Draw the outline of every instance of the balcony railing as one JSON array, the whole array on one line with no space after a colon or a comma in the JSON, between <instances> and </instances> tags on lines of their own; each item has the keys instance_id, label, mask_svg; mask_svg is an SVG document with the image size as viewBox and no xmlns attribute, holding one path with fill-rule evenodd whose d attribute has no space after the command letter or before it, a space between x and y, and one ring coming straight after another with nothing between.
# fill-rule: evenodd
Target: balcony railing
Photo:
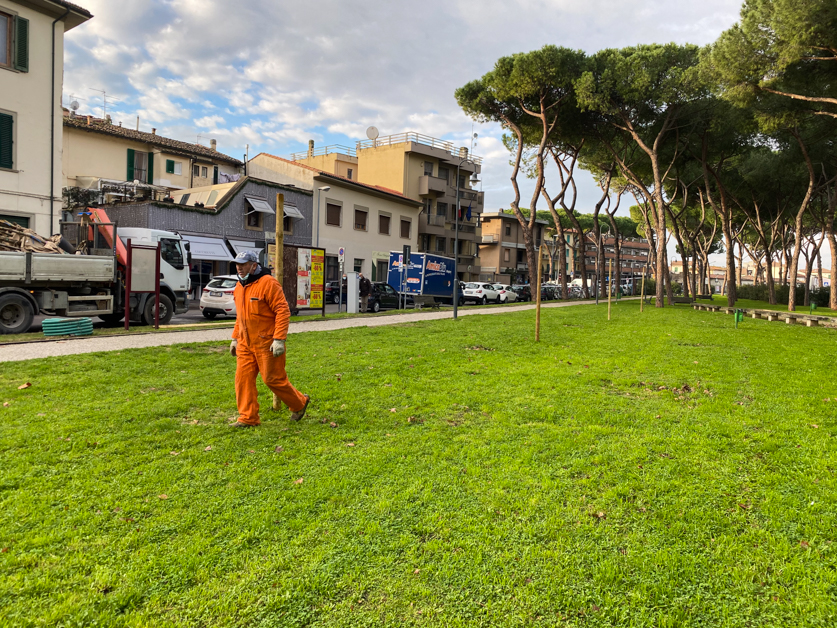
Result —
<instances>
[{"instance_id":1,"label":"balcony railing","mask_svg":"<svg viewBox=\"0 0 837 628\"><path fill-rule=\"evenodd\" d=\"M528 269L528 264L526 263L518 263L517 266L517 270L519 270L524 271Z\"/></svg>"},{"instance_id":2,"label":"balcony railing","mask_svg":"<svg viewBox=\"0 0 837 628\"><path fill-rule=\"evenodd\" d=\"M319 147L310 152L306 151L297 152L291 154L291 161L298 161L315 156L322 156L334 153L342 154L353 157L356 157L356 149L336 144Z\"/></svg>"},{"instance_id":3,"label":"balcony railing","mask_svg":"<svg viewBox=\"0 0 837 628\"><path fill-rule=\"evenodd\" d=\"M365 140L356 143L357 150L400 144L401 143L411 142L440 149L453 156L458 158L467 157L469 161L478 164L482 164L482 157L467 154L467 149L463 147L457 148L453 142L444 140L413 132L405 132L378 138L374 140Z\"/></svg>"},{"instance_id":4,"label":"balcony railing","mask_svg":"<svg viewBox=\"0 0 837 628\"><path fill-rule=\"evenodd\" d=\"M482 234L482 244L491 244L500 242L498 234Z\"/></svg>"},{"instance_id":5,"label":"balcony railing","mask_svg":"<svg viewBox=\"0 0 837 628\"><path fill-rule=\"evenodd\" d=\"M444 227L446 223L446 215L437 215L427 214L427 224L430 225Z\"/></svg>"},{"instance_id":6,"label":"balcony railing","mask_svg":"<svg viewBox=\"0 0 837 628\"><path fill-rule=\"evenodd\" d=\"M447 187L447 183L446 179L425 174L419 177L419 196L440 195L445 194Z\"/></svg>"}]
</instances>

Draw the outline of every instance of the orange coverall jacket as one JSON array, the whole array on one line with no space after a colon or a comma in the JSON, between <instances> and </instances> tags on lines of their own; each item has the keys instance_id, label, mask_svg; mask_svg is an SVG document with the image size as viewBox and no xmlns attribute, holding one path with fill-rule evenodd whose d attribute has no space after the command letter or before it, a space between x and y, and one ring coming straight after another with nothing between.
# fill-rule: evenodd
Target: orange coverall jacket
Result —
<instances>
[{"instance_id":1,"label":"orange coverall jacket","mask_svg":"<svg viewBox=\"0 0 837 628\"><path fill-rule=\"evenodd\" d=\"M300 411L306 404L306 397L292 386L285 371L286 355L274 357L270 348L274 339L286 340L290 318L290 310L281 287L275 278L266 273L243 287L239 281L235 288L236 321L232 336L238 343L235 384L240 423L257 426L260 422L256 377L260 373L265 384L294 412Z\"/></svg>"}]
</instances>

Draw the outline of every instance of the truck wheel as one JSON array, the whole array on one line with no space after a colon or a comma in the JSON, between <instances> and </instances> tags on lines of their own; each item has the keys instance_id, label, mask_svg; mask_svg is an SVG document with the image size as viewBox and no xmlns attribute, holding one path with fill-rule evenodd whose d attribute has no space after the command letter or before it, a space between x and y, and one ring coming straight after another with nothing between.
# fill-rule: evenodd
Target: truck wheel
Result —
<instances>
[{"instance_id":1,"label":"truck wheel","mask_svg":"<svg viewBox=\"0 0 837 628\"><path fill-rule=\"evenodd\" d=\"M461 307L465 305L465 301L463 297L459 297L458 302L458 306Z\"/></svg>"},{"instance_id":2,"label":"truck wheel","mask_svg":"<svg viewBox=\"0 0 837 628\"><path fill-rule=\"evenodd\" d=\"M120 312L116 313L99 315L98 317L108 326L115 326L124 320L124 312Z\"/></svg>"},{"instance_id":3,"label":"truck wheel","mask_svg":"<svg viewBox=\"0 0 837 628\"><path fill-rule=\"evenodd\" d=\"M34 319L35 313L31 304L25 297L15 294L5 294L0 297L0 333L5 334L13 334L24 333L29 330Z\"/></svg>"},{"instance_id":4,"label":"truck wheel","mask_svg":"<svg viewBox=\"0 0 837 628\"><path fill-rule=\"evenodd\" d=\"M171 300L165 294L161 294L160 299L159 324L166 324L170 321L174 313L174 309ZM152 297L147 300L143 313L143 322L147 325L154 325L155 315L155 298Z\"/></svg>"}]
</instances>

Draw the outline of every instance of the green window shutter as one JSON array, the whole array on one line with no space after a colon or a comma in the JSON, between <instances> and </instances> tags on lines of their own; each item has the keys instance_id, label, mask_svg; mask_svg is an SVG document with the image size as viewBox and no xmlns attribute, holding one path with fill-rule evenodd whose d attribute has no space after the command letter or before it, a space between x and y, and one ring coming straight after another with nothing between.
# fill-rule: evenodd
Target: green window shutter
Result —
<instances>
[{"instance_id":1,"label":"green window shutter","mask_svg":"<svg viewBox=\"0 0 837 628\"><path fill-rule=\"evenodd\" d=\"M148 159L147 164L148 162L147 177L147 183L153 185L154 156L153 152L148 152Z\"/></svg>"},{"instance_id":2,"label":"green window shutter","mask_svg":"<svg viewBox=\"0 0 837 628\"><path fill-rule=\"evenodd\" d=\"M126 181L133 182L134 179L135 153L134 149L127 149L127 168Z\"/></svg>"},{"instance_id":3,"label":"green window shutter","mask_svg":"<svg viewBox=\"0 0 837 628\"><path fill-rule=\"evenodd\" d=\"M0 114L0 168L12 169L14 166L13 153L13 130L14 118L10 115L4 114Z\"/></svg>"},{"instance_id":4,"label":"green window shutter","mask_svg":"<svg viewBox=\"0 0 837 628\"><path fill-rule=\"evenodd\" d=\"M24 72L29 72L29 20L21 17L14 17L14 24L15 37L14 46L14 68L19 71Z\"/></svg>"},{"instance_id":5,"label":"green window shutter","mask_svg":"<svg viewBox=\"0 0 837 628\"><path fill-rule=\"evenodd\" d=\"M175 164L174 160L166 160L166 173L170 174L174 174L174 168Z\"/></svg>"}]
</instances>

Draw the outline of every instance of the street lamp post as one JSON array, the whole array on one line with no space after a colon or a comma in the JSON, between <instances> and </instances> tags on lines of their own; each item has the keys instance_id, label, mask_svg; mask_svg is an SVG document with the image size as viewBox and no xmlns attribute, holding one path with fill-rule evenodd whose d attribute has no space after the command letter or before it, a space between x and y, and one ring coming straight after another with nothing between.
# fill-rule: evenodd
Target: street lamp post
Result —
<instances>
[{"instance_id":1,"label":"street lamp post","mask_svg":"<svg viewBox=\"0 0 837 628\"><path fill-rule=\"evenodd\" d=\"M319 247L320 221L320 191L327 192L330 190L330 186L324 186L317 189L317 226L316 247Z\"/></svg>"},{"instance_id":2,"label":"street lamp post","mask_svg":"<svg viewBox=\"0 0 837 628\"><path fill-rule=\"evenodd\" d=\"M457 166L455 185L455 205L454 209L455 227L454 260L453 301L453 317L455 321L458 317L458 302L459 298L458 293L459 288L458 271L458 232L460 207L459 184L459 178L460 168L463 163L472 163L467 157L460 160ZM471 183L476 185L479 181L475 170L471 178Z\"/></svg>"}]
</instances>

